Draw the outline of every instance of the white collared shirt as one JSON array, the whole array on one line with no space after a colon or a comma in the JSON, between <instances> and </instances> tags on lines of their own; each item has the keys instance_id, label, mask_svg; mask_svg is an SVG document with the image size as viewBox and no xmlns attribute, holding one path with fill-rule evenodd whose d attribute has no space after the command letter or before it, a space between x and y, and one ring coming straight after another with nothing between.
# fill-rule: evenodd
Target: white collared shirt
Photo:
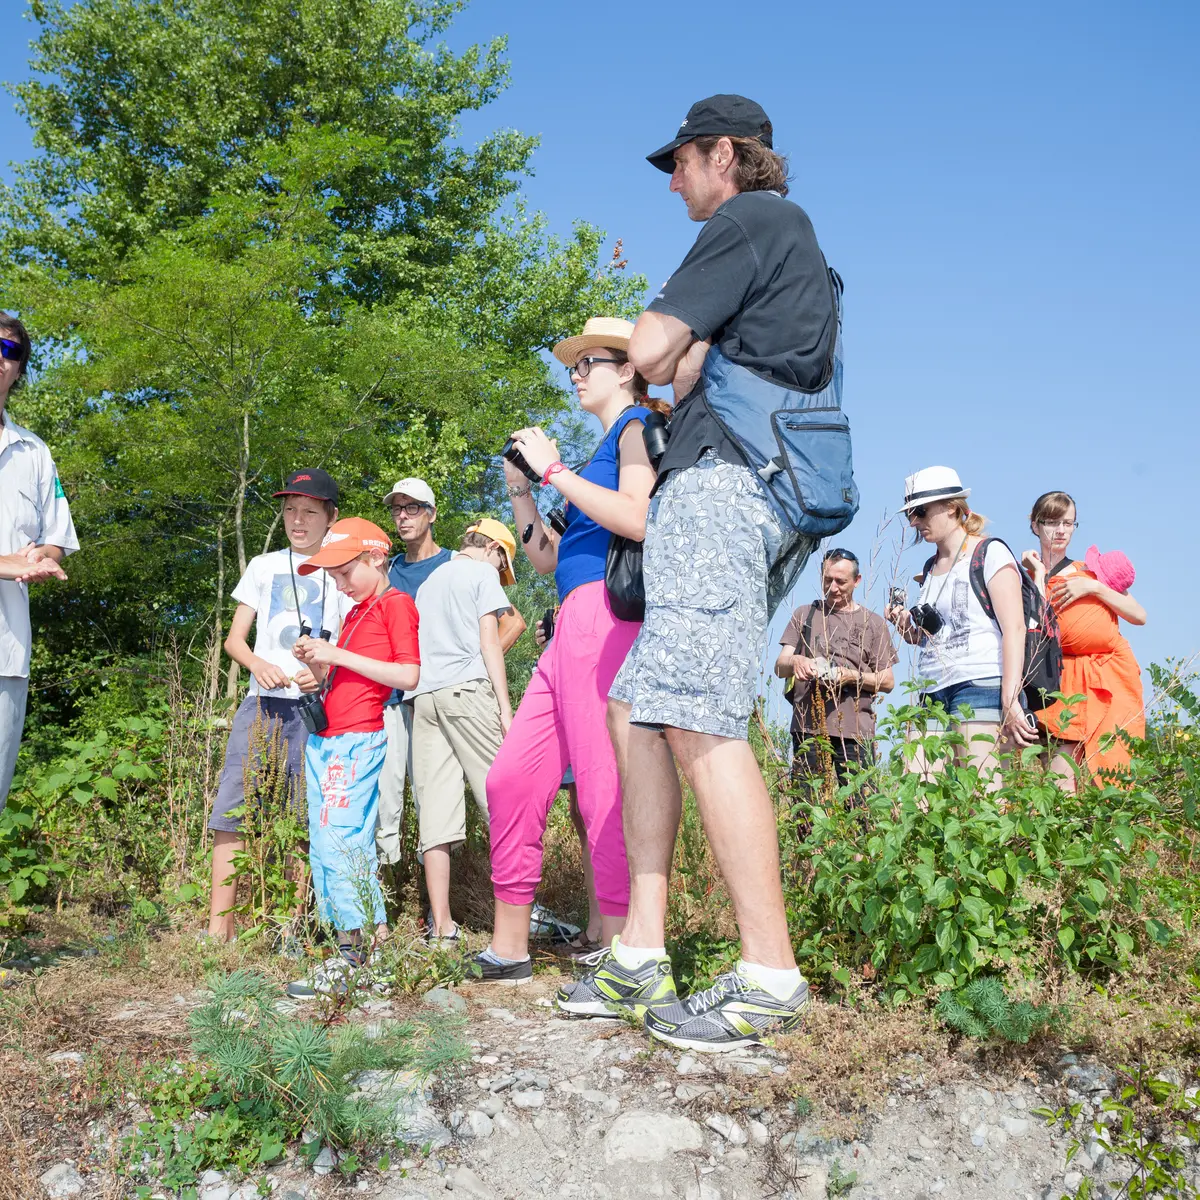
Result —
<instances>
[{"instance_id":1,"label":"white collared shirt","mask_svg":"<svg viewBox=\"0 0 1200 1200\"><path fill-rule=\"evenodd\" d=\"M42 440L4 414L0 432L0 556L16 553L27 543L55 546L67 553L80 549L70 512L48 447ZM28 677L32 638L27 585L0 579L0 676Z\"/></svg>"}]
</instances>

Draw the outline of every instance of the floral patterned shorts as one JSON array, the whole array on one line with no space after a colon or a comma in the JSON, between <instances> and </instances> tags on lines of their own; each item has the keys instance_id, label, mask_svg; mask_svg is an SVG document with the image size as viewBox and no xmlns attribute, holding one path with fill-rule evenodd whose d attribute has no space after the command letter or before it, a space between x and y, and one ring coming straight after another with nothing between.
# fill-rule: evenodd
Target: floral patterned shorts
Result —
<instances>
[{"instance_id":1,"label":"floral patterned shorts","mask_svg":"<svg viewBox=\"0 0 1200 1200\"><path fill-rule=\"evenodd\" d=\"M631 722L652 727L667 726L744 740L759 685L769 617L812 551L813 541L785 530L748 467L726 462L709 450L693 467L671 473L653 500L644 545L646 612L643 626L611 688L611 698L631 705Z\"/></svg>"}]
</instances>

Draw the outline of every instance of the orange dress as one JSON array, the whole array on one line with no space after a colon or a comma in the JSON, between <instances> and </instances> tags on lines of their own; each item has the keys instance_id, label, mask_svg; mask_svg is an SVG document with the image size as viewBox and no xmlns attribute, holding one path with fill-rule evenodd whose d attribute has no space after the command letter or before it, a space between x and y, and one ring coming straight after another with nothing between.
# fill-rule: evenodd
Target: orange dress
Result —
<instances>
[{"instance_id":1,"label":"orange dress","mask_svg":"<svg viewBox=\"0 0 1200 1200\"><path fill-rule=\"evenodd\" d=\"M1128 642L1119 631L1117 615L1096 597L1088 596L1055 611L1059 621L1064 661L1060 691L1066 696L1082 695L1082 700L1069 706L1072 717L1064 729L1061 725L1062 703L1056 703L1042 713L1042 723L1056 738L1081 744L1082 754L1079 759L1093 773L1118 770L1128 765L1130 756L1126 745L1118 739L1106 750L1100 750L1101 737L1121 729L1138 738L1145 736L1144 703L1141 672ZM1056 576L1049 581L1048 594L1053 605L1056 582L1076 572L1095 578L1082 562L1074 562L1070 574Z\"/></svg>"}]
</instances>

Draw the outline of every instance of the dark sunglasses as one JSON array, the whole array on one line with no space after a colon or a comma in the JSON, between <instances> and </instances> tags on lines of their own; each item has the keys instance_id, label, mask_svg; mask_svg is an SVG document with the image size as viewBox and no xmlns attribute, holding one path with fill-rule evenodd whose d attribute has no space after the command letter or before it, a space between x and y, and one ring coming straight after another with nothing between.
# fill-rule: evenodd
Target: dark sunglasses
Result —
<instances>
[{"instance_id":1,"label":"dark sunglasses","mask_svg":"<svg viewBox=\"0 0 1200 1200\"><path fill-rule=\"evenodd\" d=\"M918 519L923 519L927 514L928 509L926 505L919 505L908 510L908 515L909 519L915 518Z\"/></svg>"},{"instance_id":2,"label":"dark sunglasses","mask_svg":"<svg viewBox=\"0 0 1200 1200\"><path fill-rule=\"evenodd\" d=\"M833 548L824 555L822 562L839 561L849 561L858 566L859 560L855 554L843 548Z\"/></svg>"},{"instance_id":3,"label":"dark sunglasses","mask_svg":"<svg viewBox=\"0 0 1200 1200\"><path fill-rule=\"evenodd\" d=\"M581 378L587 378L590 372L591 366L596 363L606 363L623 365L626 360L610 357L584 356L572 367L568 368L568 376L577 375Z\"/></svg>"},{"instance_id":4,"label":"dark sunglasses","mask_svg":"<svg viewBox=\"0 0 1200 1200\"><path fill-rule=\"evenodd\" d=\"M19 362L23 359L24 349L22 344L18 341L6 338L0 338L0 357L7 360Z\"/></svg>"}]
</instances>

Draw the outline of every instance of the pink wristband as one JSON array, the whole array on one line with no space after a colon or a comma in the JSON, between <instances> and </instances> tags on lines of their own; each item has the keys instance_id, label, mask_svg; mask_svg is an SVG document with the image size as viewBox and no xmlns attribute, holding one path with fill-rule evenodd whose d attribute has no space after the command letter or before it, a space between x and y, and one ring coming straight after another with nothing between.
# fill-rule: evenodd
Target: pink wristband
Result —
<instances>
[{"instance_id":1,"label":"pink wristband","mask_svg":"<svg viewBox=\"0 0 1200 1200\"><path fill-rule=\"evenodd\" d=\"M542 479L542 486L546 486L555 475L568 469L561 461L554 461L547 469Z\"/></svg>"}]
</instances>

